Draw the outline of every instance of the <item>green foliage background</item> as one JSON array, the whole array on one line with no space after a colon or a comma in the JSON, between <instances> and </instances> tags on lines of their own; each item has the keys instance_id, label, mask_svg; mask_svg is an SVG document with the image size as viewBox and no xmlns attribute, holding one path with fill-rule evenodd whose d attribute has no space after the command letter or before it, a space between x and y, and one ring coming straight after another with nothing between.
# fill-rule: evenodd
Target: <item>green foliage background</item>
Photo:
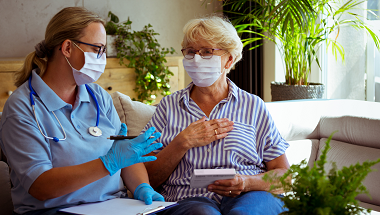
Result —
<instances>
[{"instance_id":1,"label":"green foliage background","mask_svg":"<svg viewBox=\"0 0 380 215\"><path fill-rule=\"evenodd\" d=\"M281 177L268 174L264 175L264 180L274 183L279 180L281 185L272 185L271 190L276 189L283 188L286 194L282 199L289 211L282 213L283 214L301 215L305 214L326 215L338 215L370 213L371 209L366 209L359 207L358 202L355 198L358 194L363 193L369 195L367 189L362 183L366 176L372 171L370 167L380 162L380 159L373 161L367 161L362 164L357 163L348 167L344 167L339 171L333 162L333 167L327 174L324 167L327 162L326 159L328 150L330 149L330 142L334 133L333 132L328 139L320 157L311 169L308 165L305 159L300 164L292 165L288 171ZM293 179L290 182L289 178Z\"/></svg>"},{"instance_id":2,"label":"green foliage background","mask_svg":"<svg viewBox=\"0 0 380 215\"><path fill-rule=\"evenodd\" d=\"M322 44L326 44L326 48L330 47L337 61L338 54L344 62L344 47L337 42L341 26L351 26L358 30L367 32L371 37L378 49L380 49L380 40L376 32L372 31L365 22L366 18L354 12L357 9L362 10L361 5L367 0L223 0L223 5L231 7L231 10L225 10L239 34L245 34L249 35L247 39L242 40L243 44L246 45L264 39L274 42L281 53L286 71L285 76L286 84L293 85L307 85L312 63L314 61L320 66L318 51L322 46ZM337 31L337 35L334 39L328 36ZM365 10L365 12L371 13L378 18L371 10ZM263 44L261 44L250 48L253 49Z\"/></svg>"},{"instance_id":3,"label":"green foliage background","mask_svg":"<svg viewBox=\"0 0 380 215\"><path fill-rule=\"evenodd\" d=\"M118 24L118 17L109 11L109 16L111 19L106 26L107 34L115 33L116 37L117 56L121 65L124 65L130 68L135 68L136 75L136 88L133 90L138 93L138 98L133 98L133 100L137 100L151 105L155 100L157 93L161 93L162 96L170 95L170 78L173 74L165 64L167 62L165 58L167 54L174 54L175 50L172 48L162 48L155 37L155 36L159 34L154 31L152 25L148 24L140 31L132 31L131 27L132 21L129 19L125 22ZM124 59L128 60L129 64L125 64Z\"/></svg>"}]
</instances>

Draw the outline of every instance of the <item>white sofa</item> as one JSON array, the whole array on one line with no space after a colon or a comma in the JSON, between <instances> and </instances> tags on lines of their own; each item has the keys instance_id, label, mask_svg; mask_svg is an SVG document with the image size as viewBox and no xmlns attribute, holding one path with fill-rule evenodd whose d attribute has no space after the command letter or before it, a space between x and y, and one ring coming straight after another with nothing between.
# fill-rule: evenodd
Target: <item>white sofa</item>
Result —
<instances>
[{"instance_id":1,"label":"white sofa","mask_svg":"<svg viewBox=\"0 0 380 215\"><path fill-rule=\"evenodd\" d=\"M360 101L356 100L295 100L297 101L271 102L266 104L282 136L290 143L290 147L286 151L290 164L298 163L304 159L308 159L310 165L318 158L325 141L334 130L340 130L334 136L331 142L331 149L328 153L328 160L336 162L338 168L359 162L380 158L380 103ZM149 106L139 102L132 101L128 96L115 92L112 96L116 110L119 114L121 121L127 124L128 130L128 135L138 135L141 130L150 119L155 110L155 106ZM372 214L379 214L375 211L380 211L380 171L376 171L369 174L364 182L372 197L372 200L365 195L360 195L357 197L361 202L361 206L375 210ZM7 173L7 165L0 162L0 214L9 214L12 209L10 194L10 189L9 176ZM380 163L372 168L380 170ZM327 164L327 169L331 168L331 164Z\"/></svg>"}]
</instances>

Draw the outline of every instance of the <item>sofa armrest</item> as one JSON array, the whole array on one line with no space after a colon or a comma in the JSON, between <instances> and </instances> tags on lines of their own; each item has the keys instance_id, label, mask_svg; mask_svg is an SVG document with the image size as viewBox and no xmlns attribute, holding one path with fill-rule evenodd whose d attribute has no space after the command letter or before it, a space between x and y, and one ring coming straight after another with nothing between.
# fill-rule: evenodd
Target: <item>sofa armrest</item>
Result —
<instances>
[{"instance_id":1,"label":"sofa armrest","mask_svg":"<svg viewBox=\"0 0 380 215\"><path fill-rule=\"evenodd\" d=\"M12 214L13 209L13 205L11 197L11 185L9 173L9 169L8 165L4 162L0 160L0 202L1 214L7 215L8 214Z\"/></svg>"}]
</instances>

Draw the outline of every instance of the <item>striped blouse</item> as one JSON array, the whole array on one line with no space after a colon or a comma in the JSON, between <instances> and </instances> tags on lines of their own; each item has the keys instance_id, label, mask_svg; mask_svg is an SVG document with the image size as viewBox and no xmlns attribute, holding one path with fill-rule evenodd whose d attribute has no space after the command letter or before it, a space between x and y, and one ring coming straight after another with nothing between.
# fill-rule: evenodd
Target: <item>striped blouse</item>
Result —
<instances>
[{"instance_id":1,"label":"striped blouse","mask_svg":"<svg viewBox=\"0 0 380 215\"><path fill-rule=\"evenodd\" d=\"M193 83L191 83L184 89L163 98L157 108L152 118L142 132L153 125L162 135L158 141L165 147L183 130L191 124L204 116L206 116L206 120L227 118L234 122L234 129L228 133L227 137L210 143L209 145L190 149L184 156L174 171L168 179L162 186L162 190L161 194L165 197L166 201L178 201L189 197L202 196L210 198L220 202L223 197L212 192L208 192L206 188L190 188L190 179L194 169L203 169L234 168L238 174L245 175L253 175L266 172L266 168L263 162L268 162L278 157L283 154L289 145L281 136L274 123L263 101L258 97L239 88L231 81L227 79L229 86L229 90L228 97L219 102L213 109L208 118L190 97L190 93ZM155 152L159 153L160 149Z\"/></svg>"}]
</instances>

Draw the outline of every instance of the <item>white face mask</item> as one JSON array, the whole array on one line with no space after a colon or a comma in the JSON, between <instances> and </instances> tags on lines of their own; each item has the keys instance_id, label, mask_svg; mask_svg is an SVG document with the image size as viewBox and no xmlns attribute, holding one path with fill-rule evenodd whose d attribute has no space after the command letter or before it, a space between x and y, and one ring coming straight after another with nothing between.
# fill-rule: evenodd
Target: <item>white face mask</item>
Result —
<instances>
[{"instance_id":1,"label":"white face mask","mask_svg":"<svg viewBox=\"0 0 380 215\"><path fill-rule=\"evenodd\" d=\"M75 81L77 85L81 85L85 84L92 83L98 80L98 79L104 71L106 64L106 55L104 52L101 58L97 59L97 54L95 53L88 52L84 52L85 59L85 63L81 69L80 70L76 70L76 69L72 67L67 58L65 57L72 69Z\"/></svg>"},{"instance_id":2,"label":"white face mask","mask_svg":"<svg viewBox=\"0 0 380 215\"><path fill-rule=\"evenodd\" d=\"M197 86L202 87L206 87L210 86L220 77L221 73L221 56L214 55L211 59L205 59L201 58L201 56L197 54L195 54L194 58L190 60L184 58L183 60L183 64L186 71L192 79L194 84Z\"/></svg>"}]
</instances>

